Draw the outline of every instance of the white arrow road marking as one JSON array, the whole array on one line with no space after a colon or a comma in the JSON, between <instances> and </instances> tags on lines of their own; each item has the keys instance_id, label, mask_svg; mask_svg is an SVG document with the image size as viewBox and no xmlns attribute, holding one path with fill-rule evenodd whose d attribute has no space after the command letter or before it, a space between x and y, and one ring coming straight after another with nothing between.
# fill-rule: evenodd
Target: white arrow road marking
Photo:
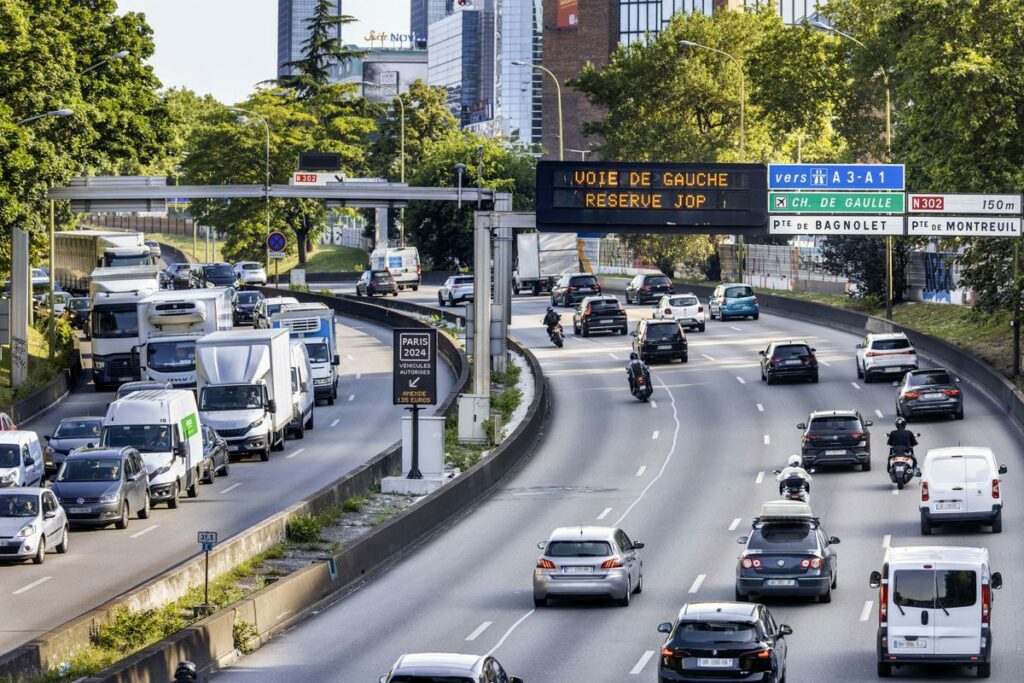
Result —
<instances>
[{"instance_id":1,"label":"white arrow road marking","mask_svg":"<svg viewBox=\"0 0 1024 683\"><path fill-rule=\"evenodd\" d=\"M759 412L764 412L764 407L761 403L756 404L756 405Z\"/></svg>"},{"instance_id":2,"label":"white arrow road marking","mask_svg":"<svg viewBox=\"0 0 1024 683\"><path fill-rule=\"evenodd\" d=\"M851 382L851 385L856 389L861 389L860 385L856 382Z\"/></svg>"},{"instance_id":3,"label":"white arrow road marking","mask_svg":"<svg viewBox=\"0 0 1024 683\"><path fill-rule=\"evenodd\" d=\"M881 419L884 418L884 415L882 411L877 409L875 411L876 416Z\"/></svg>"},{"instance_id":4,"label":"white arrow road marking","mask_svg":"<svg viewBox=\"0 0 1024 683\"><path fill-rule=\"evenodd\" d=\"M763 438L765 446L766 445L770 445L771 441L770 440L770 435L766 434L765 434Z\"/></svg>"},{"instance_id":5,"label":"white arrow road marking","mask_svg":"<svg viewBox=\"0 0 1024 683\"><path fill-rule=\"evenodd\" d=\"M652 408L657 408L657 406L656 401L652 400L649 403Z\"/></svg>"},{"instance_id":6,"label":"white arrow road marking","mask_svg":"<svg viewBox=\"0 0 1024 683\"><path fill-rule=\"evenodd\" d=\"M757 474L755 483L757 484L761 484L764 479L765 473L766 472L762 471Z\"/></svg>"},{"instance_id":7,"label":"white arrow road marking","mask_svg":"<svg viewBox=\"0 0 1024 683\"><path fill-rule=\"evenodd\" d=\"M659 436L659 432L658 430L654 430L652 436L652 440L657 440Z\"/></svg>"},{"instance_id":8,"label":"white arrow road marking","mask_svg":"<svg viewBox=\"0 0 1024 683\"><path fill-rule=\"evenodd\" d=\"M48 581L53 577L50 576L44 576L39 579L24 586L23 587L12 592L13 595L18 595L26 592Z\"/></svg>"},{"instance_id":9,"label":"white arrow road marking","mask_svg":"<svg viewBox=\"0 0 1024 683\"><path fill-rule=\"evenodd\" d=\"M889 548L891 543L891 538L892 538L890 534L886 534L883 538L882 544L882 548Z\"/></svg>"},{"instance_id":10,"label":"white arrow road marking","mask_svg":"<svg viewBox=\"0 0 1024 683\"><path fill-rule=\"evenodd\" d=\"M331 422L329 426L333 428L334 427L340 422L340 418L336 418Z\"/></svg>"},{"instance_id":11,"label":"white arrow road marking","mask_svg":"<svg viewBox=\"0 0 1024 683\"><path fill-rule=\"evenodd\" d=\"M730 531L734 531L742 521L742 518L735 518L730 525L728 529Z\"/></svg>"},{"instance_id":12,"label":"white arrow road marking","mask_svg":"<svg viewBox=\"0 0 1024 683\"><path fill-rule=\"evenodd\" d=\"M605 519L612 510L612 509L613 508L610 507L606 508L597 516L597 520L601 520Z\"/></svg>"},{"instance_id":13,"label":"white arrow road marking","mask_svg":"<svg viewBox=\"0 0 1024 683\"><path fill-rule=\"evenodd\" d=\"M635 477L642 477L646 470L646 466L640 466L636 473Z\"/></svg>"},{"instance_id":14,"label":"white arrow road marking","mask_svg":"<svg viewBox=\"0 0 1024 683\"><path fill-rule=\"evenodd\" d=\"M644 652L629 673L632 675L639 675L656 652L653 650L649 650Z\"/></svg>"},{"instance_id":15,"label":"white arrow road marking","mask_svg":"<svg viewBox=\"0 0 1024 683\"><path fill-rule=\"evenodd\" d=\"M354 400L355 396L355 394L350 394L347 400L351 402L352 401Z\"/></svg>"}]
</instances>

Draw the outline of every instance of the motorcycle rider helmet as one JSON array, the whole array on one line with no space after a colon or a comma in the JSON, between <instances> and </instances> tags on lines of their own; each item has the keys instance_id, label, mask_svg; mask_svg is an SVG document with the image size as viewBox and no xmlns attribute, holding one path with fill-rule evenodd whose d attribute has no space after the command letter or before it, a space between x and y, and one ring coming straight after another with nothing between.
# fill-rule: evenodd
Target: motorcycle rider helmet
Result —
<instances>
[{"instance_id":1,"label":"motorcycle rider helmet","mask_svg":"<svg viewBox=\"0 0 1024 683\"><path fill-rule=\"evenodd\" d=\"M906 419L902 417L898 417L895 421L895 425L897 429L900 429L905 427L907 423L906 424Z\"/></svg>"},{"instance_id":2,"label":"motorcycle rider helmet","mask_svg":"<svg viewBox=\"0 0 1024 683\"><path fill-rule=\"evenodd\" d=\"M635 352L631 352L629 357L630 357L631 362L633 360L638 360L639 358L638 354Z\"/></svg>"},{"instance_id":3,"label":"motorcycle rider helmet","mask_svg":"<svg viewBox=\"0 0 1024 683\"><path fill-rule=\"evenodd\" d=\"M548 306L547 308L547 312L553 312L554 310L552 306Z\"/></svg>"},{"instance_id":4,"label":"motorcycle rider helmet","mask_svg":"<svg viewBox=\"0 0 1024 683\"><path fill-rule=\"evenodd\" d=\"M174 681L198 681L198 671L196 666L193 662L185 660L179 663L174 675L175 677Z\"/></svg>"},{"instance_id":5,"label":"motorcycle rider helmet","mask_svg":"<svg viewBox=\"0 0 1024 683\"><path fill-rule=\"evenodd\" d=\"M802 456L794 454L789 457L787 461L787 466L792 467L802 467Z\"/></svg>"}]
</instances>

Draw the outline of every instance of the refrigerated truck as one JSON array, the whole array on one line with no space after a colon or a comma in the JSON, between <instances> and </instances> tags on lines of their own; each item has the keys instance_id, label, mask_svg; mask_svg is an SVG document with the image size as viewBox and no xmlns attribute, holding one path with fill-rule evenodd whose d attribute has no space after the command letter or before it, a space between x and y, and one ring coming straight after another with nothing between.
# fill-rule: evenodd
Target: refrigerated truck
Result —
<instances>
[{"instance_id":1,"label":"refrigerated truck","mask_svg":"<svg viewBox=\"0 0 1024 683\"><path fill-rule=\"evenodd\" d=\"M516 238L516 256L512 287L516 294L529 290L534 296L550 291L561 275L580 270L579 257L577 249L577 237L575 233L517 233Z\"/></svg>"},{"instance_id":2,"label":"refrigerated truck","mask_svg":"<svg viewBox=\"0 0 1024 683\"><path fill-rule=\"evenodd\" d=\"M230 455L257 454L263 462L269 460L271 451L283 448L285 433L296 414L292 383L292 358L291 341L285 329L241 329L210 333L200 338L195 344L196 376L201 421L215 430L227 443Z\"/></svg>"},{"instance_id":3,"label":"refrigerated truck","mask_svg":"<svg viewBox=\"0 0 1024 683\"><path fill-rule=\"evenodd\" d=\"M196 382L195 344L200 337L213 332L231 330L233 326L232 291L228 287L185 290L168 290L155 292L140 300L137 307L139 335L138 356L142 379L171 382L175 388L195 388Z\"/></svg>"},{"instance_id":4,"label":"refrigerated truck","mask_svg":"<svg viewBox=\"0 0 1024 683\"><path fill-rule=\"evenodd\" d=\"M90 275L98 268L141 266L154 266L156 261L145 244L143 233L83 230L54 232L54 279L64 290L79 294L90 291Z\"/></svg>"},{"instance_id":5,"label":"refrigerated truck","mask_svg":"<svg viewBox=\"0 0 1024 683\"><path fill-rule=\"evenodd\" d=\"M139 332L137 306L140 300L159 290L159 269L154 266L130 266L126 267L96 268L91 273L88 289L92 308L86 332L91 341L91 354L94 387L98 391L103 391L128 381L134 381L141 378L134 352L139 343Z\"/></svg>"},{"instance_id":6,"label":"refrigerated truck","mask_svg":"<svg viewBox=\"0 0 1024 683\"><path fill-rule=\"evenodd\" d=\"M293 339L300 340L305 343L311 366L316 400L325 400L328 405L333 405L337 397L339 376L338 371L340 363L337 344L335 312L324 303L308 303L290 304L270 317L271 328L286 328Z\"/></svg>"}]
</instances>

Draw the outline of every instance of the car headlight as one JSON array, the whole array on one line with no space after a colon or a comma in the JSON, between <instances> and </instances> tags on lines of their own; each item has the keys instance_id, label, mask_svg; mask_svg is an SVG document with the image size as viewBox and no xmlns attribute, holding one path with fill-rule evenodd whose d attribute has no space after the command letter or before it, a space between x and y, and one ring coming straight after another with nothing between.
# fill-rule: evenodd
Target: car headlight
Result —
<instances>
[{"instance_id":1,"label":"car headlight","mask_svg":"<svg viewBox=\"0 0 1024 683\"><path fill-rule=\"evenodd\" d=\"M113 493L107 494L100 497L99 502L102 504L110 504L118 502L119 498L119 493L115 492Z\"/></svg>"},{"instance_id":2,"label":"car headlight","mask_svg":"<svg viewBox=\"0 0 1024 683\"><path fill-rule=\"evenodd\" d=\"M263 420L263 418L261 417L248 425L247 429L254 429L258 427L262 424Z\"/></svg>"},{"instance_id":3,"label":"car headlight","mask_svg":"<svg viewBox=\"0 0 1024 683\"><path fill-rule=\"evenodd\" d=\"M2 477L0 481L9 482L14 482L17 477L17 472L10 472Z\"/></svg>"},{"instance_id":4,"label":"car headlight","mask_svg":"<svg viewBox=\"0 0 1024 683\"><path fill-rule=\"evenodd\" d=\"M54 451L52 447L48 446L46 446L43 451L44 457L47 458L52 458Z\"/></svg>"},{"instance_id":5,"label":"car headlight","mask_svg":"<svg viewBox=\"0 0 1024 683\"><path fill-rule=\"evenodd\" d=\"M167 472L171 469L171 463L167 463L169 464L157 468L149 475L152 477L158 476L163 474Z\"/></svg>"},{"instance_id":6,"label":"car headlight","mask_svg":"<svg viewBox=\"0 0 1024 683\"><path fill-rule=\"evenodd\" d=\"M22 538L30 536L36 533L36 526L33 522L25 526L18 532L17 536Z\"/></svg>"},{"instance_id":7,"label":"car headlight","mask_svg":"<svg viewBox=\"0 0 1024 683\"><path fill-rule=\"evenodd\" d=\"M104 369L105 365L105 361L101 360L94 360L93 363L94 368L100 370Z\"/></svg>"}]
</instances>

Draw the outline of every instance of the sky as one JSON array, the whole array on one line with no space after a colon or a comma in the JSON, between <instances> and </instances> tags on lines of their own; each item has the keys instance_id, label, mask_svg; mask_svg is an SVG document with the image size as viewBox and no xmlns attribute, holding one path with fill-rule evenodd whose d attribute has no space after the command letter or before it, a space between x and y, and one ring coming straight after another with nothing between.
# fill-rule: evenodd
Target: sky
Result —
<instances>
[{"instance_id":1,"label":"sky","mask_svg":"<svg viewBox=\"0 0 1024 683\"><path fill-rule=\"evenodd\" d=\"M165 87L184 86L201 94L210 93L224 103L236 103L245 99L256 83L276 76L277 0L118 0L119 12L144 12L154 33L156 48L150 63ZM354 16L357 21L343 28L343 41L348 44L366 45L364 38L371 30L407 33L409 28L409 0L342 0L342 13Z\"/></svg>"}]
</instances>

